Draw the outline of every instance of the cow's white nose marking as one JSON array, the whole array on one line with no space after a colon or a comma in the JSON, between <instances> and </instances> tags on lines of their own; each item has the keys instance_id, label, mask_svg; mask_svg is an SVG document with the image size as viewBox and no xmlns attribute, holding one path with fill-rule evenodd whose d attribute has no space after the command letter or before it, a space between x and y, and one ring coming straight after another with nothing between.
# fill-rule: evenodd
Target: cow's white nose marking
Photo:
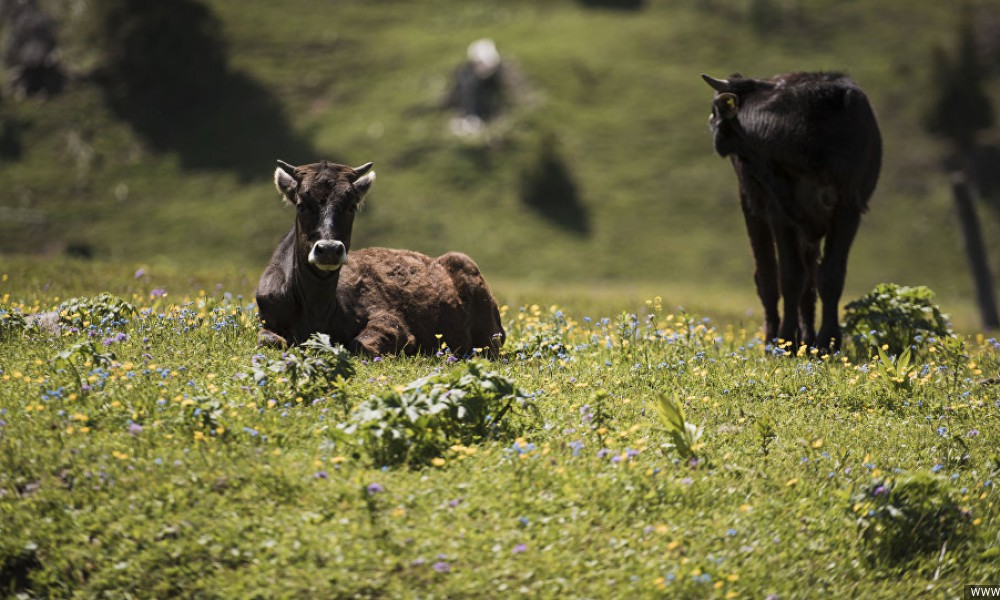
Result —
<instances>
[{"instance_id":1,"label":"cow's white nose marking","mask_svg":"<svg viewBox=\"0 0 1000 600\"><path fill-rule=\"evenodd\" d=\"M346 249L341 242L334 240L322 240L315 243L310 252L308 258L309 263L321 270L330 271L334 271L338 269L347 262L347 254Z\"/></svg>"}]
</instances>

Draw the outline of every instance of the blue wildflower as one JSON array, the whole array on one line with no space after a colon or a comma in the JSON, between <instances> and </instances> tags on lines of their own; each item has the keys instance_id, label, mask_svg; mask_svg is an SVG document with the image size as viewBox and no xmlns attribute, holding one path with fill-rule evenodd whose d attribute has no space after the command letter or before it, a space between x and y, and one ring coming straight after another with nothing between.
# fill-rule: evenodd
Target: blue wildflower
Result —
<instances>
[{"instance_id":1,"label":"blue wildflower","mask_svg":"<svg viewBox=\"0 0 1000 600\"><path fill-rule=\"evenodd\" d=\"M581 440L570 441L567 445L572 449L572 456L578 456L584 444Z\"/></svg>"}]
</instances>

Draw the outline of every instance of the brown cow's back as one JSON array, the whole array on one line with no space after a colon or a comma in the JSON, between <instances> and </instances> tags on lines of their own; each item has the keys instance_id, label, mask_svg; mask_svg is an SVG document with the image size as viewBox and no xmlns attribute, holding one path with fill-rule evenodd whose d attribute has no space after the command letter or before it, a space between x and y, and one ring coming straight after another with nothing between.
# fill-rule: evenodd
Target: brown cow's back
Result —
<instances>
[{"instance_id":1,"label":"brown cow's back","mask_svg":"<svg viewBox=\"0 0 1000 600\"><path fill-rule=\"evenodd\" d=\"M369 248L350 252L347 264L341 270L337 296L342 314L351 316L349 320L365 324L364 332L357 338L360 344L377 354L401 352L408 354L433 354L444 344L455 353L461 355L471 352L473 348L486 348L494 355L505 339L496 304L478 268L472 260L463 254L449 253L435 259L413 251L382 248Z\"/></svg>"}]
</instances>

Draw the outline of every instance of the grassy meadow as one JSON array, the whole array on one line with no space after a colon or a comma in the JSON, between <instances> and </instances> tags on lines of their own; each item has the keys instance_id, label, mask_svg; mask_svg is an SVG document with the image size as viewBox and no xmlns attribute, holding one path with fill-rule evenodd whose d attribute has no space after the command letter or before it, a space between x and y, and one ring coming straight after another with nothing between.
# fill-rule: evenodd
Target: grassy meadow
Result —
<instances>
[{"instance_id":1,"label":"grassy meadow","mask_svg":"<svg viewBox=\"0 0 1000 600\"><path fill-rule=\"evenodd\" d=\"M102 58L87 37L89 2L39 0L56 19L67 88L53 97L18 97L0 89L0 416L0 597L435 598L838 598L961 597L964 584L1000 584L1000 342L980 328L939 142L924 131L921 120L935 89L930 67L935 47L954 53L961 8L952 2L649 0L635 11L570 0L202 1L215 17L228 60L211 96L152 126L115 108L95 71ZM765 344L734 175L728 162L713 154L707 124L712 93L699 74L765 76L795 70L846 70L868 92L886 145L881 179L852 251L844 304L884 282L931 287L957 335L908 337L908 350L879 349L878 332L830 357ZM274 161L374 163L379 177L355 224L353 245L401 247L432 254L457 249L476 259L502 306L508 339L499 360L491 363L450 356L361 360L319 341L288 352L258 349L253 288L274 246L294 218L273 189ZM493 38L516 82L504 113L476 136L455 136L443 100L470 41ZM550 213L525 200L528 175L555 163L575 201ZM1000 204L978 203L989 260L1000 265ZM986 36L1000 11L998 0L974 0L977 31ZM57 335L28 326L23 316L58 310ZM995 68L984 83L991 99L1000 94ZM996 127L978 141L997 145Z\"/></svg>"},{"instance_id":2,"label":"grassy meadow","mask_svg":"<svg viewBox=\"0 0 1000 600\"><path fill-rule=\"evenodd\" d=\"M22 597L385 597L958 597L968 583L996 583L1000 554L998 383L1000 344L979 334L914 341L912 359L872 357L860 343L835 356L791 355L762 342L758 322L680 311L656 296L636 303L623 296L577 306L548 304L559 293L528 289L536 304L505 304L506 347L495 363L440 357L362 360L328 352L312 355L255 349L257 326L251 277L228 271L183 272L80 261L14 261L0 276L0 594ZM61 307L64 327L58 337L18 325L14 315ZM463 398L480 421L460 422L453 398Z\"/></svg>"}]
</instances>

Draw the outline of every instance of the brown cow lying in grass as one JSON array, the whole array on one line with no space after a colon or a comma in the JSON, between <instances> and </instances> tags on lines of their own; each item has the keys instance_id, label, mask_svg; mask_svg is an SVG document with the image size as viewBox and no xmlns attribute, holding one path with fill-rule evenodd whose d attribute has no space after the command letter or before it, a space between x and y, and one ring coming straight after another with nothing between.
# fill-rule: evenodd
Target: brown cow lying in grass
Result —
<instances>
[{"instance_id":1,"label":"brown cow lying in grass","mask_svg":"<svg viewBox=\"0 0 1000 600\"><path fill-rule=\"evenodd\" d=\"M453 252L434 258L410 251L374 247L349 253L354 216L375 178L371 162L356 168L325 162L296 167L279 161L274 183L286 202L297 208L294 225L280 242L258 284L255 296L264 328L259 337L259 345L277 347L300 343L314 333L324 333L353 352L366 355L436 353L443 344L460 357L480 348L487 356L495 357L505 340L498 307L476 264L466 255Z\"/></svg>"}]
</instances>

